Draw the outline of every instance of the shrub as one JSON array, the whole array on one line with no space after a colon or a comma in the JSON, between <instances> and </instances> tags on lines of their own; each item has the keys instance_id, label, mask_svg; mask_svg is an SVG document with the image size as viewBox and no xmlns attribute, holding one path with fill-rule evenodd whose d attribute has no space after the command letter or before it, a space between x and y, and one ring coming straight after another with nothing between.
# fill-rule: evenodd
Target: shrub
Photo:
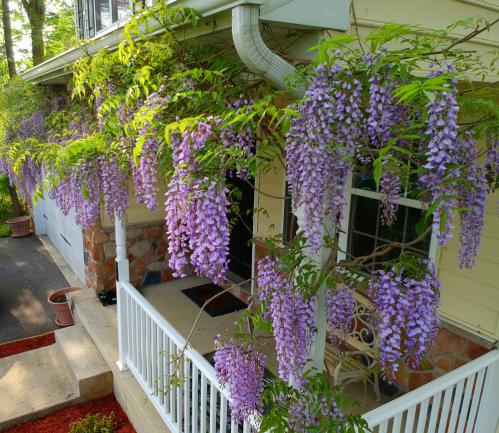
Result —
<instances>
[{"instance_id":1,"label":"shrub","mask_svg":"<svg viewBox=\"0 0 499 433\"><path fill-rule=\"evenodd\" d=\"M69 433L115 433L116 422L114 412L112 412L107 416L99 414L90 414L83 418L75 422L71 427Z\"/></svg>"}]
</instances>

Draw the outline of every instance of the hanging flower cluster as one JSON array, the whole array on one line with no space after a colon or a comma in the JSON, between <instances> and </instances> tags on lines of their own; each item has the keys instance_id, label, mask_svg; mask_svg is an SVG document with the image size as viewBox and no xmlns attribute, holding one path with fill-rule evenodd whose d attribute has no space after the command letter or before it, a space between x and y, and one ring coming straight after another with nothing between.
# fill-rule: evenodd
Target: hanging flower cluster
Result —
<instances>
[{"instance_id":1,"label":"hanging flower cluster","mask_svg":"<svg viewBox=\"0 0 499 433\"><path fill-rule=\"evenodd\" d=\"M99 176L102 183L102 190L105 206L105 210L110 219L114 219L116 213L121 217L129 206L129 202L128 185L126 175L122 169L111 156L99 156L98 161L100 168Z\"/></svg>"},{"instance_id":2,"label":"hanging flower cluster","mask_svg":"<svg viewBox=\"0 0 499 433\"><path fill-rule=\"evenodd\" d=\"M379 343L380 366L385 377L390 381L394 378L400 363L405 362L415 369L419 366L424 354L431 346L437 334L439 325L438 309L439 303L439 284L433 264L429 261L424 261L423 264L427 270L422 278L418 279L404 276L403 270L378 271L374 273L370 283L370 301L374 311L375 323L377 327Z\"/></svg>"},{"instance_id":3,"label":"hanging flower cluster","mask_svg":"<svg viewBox=\"0 0 499 433\"><path fill-rule=\"evenodd\" d=\"M276 260L266 256L258 262L258 275L259 299L266 302L266 310L264 316L270 318L276 345L277 359L279 367L279 375L281 379L293 383L297 388L304 385L304 370L314 339L315 333L314 329L315 321L316 301L315 297L306 298L302 292L293 290L292 282L278 269Z\"/></svg>"},{"instance_id":4,"label":"hanging flower cluster","mask_svg":"<svg viewBox=\"0 0 499 433\"><path fill-rule=\"evenodd\" d=\"M227 387L231 397L230 406L232 418L238 422L242 422L246 420L251 416L262 412L263 408L261 401L261 396L264 386L265 355L261 352L251 345L244 345L231 338L225 339L219 336L215 342L217 349L214 356L215 364L215 370L217 378L222 385Z\"/></svg>"},{"instance_id":5,"label":"hanging flower cluster","mask_svg":"<svg viewBox=\"0 0 499 433\"><path fill-rule=\"evenodd\" d=\"M354 288L346 284L342 284L334 291L328 290L326 293L326 304L327 320L330 332L329 339L332 344L339 344L349 332L354 314L356 303L354 296Z\"/></svg>"},{"instance_id":6,"label":"hanging flower cluster","mask_svg":"<svg viewBox=\"0 0 499 433\"><path fill-rule=\"evenodd\" d=\"M218 284L223 284L228 264L229 242L227 188L208 178L196 179L195 174L197 166L194 153L202 149L213 132L209 124L200 122L194 130L186 129L182 135L174 134L172 138L173 162L174 172L168 185L165 204L167 230L169 241L168 249L170 254L169 265L174 271L174 276L186 276L186 269L189 264L189 259L195 273L211 279Z\"/></svg>"},{"instance_id":7,"label":"hanging flower cluster","mask_svg":"<svg viewBox=\"0 0 499 433\"><path fill-rule=\"evenodd\" d=\"M453 210L456 204L455 193L455 185L454 180L460 175L457 166L458 129L457 120L459 108L456 98L457 94L456 81L453 77L451 85L445 85L449 89L437 95L434 100L428 103L428 119L426 132L429 138L426 151L427 161L424 167L427 171L420 180L423 189L428 191L431 198L430 203L437 205L433 213L433 225L440 245L444 245L451 236Z\"/></svg>"},{"instance_id":8,"label":"hanging flower cluster","mask_svg":"<svg viewBox=\"0 0 499 433\"><path fill-rule=\"evenodd\" d=\"M136 144L140 146L140 153L136 167L132 168L137 202L146 206L149 210L154 211L157 207L157 180L158 148L159 144L158 133L153 121L157 119L168 98L161 95L163 90L161 87L157 92L151 93L145 100L143 106L139 109L147 120L139 128ZM134 162L132 159L131 163L133 166Z\"/></svg>"},{"instance_id":9,"label":"hanging flower cluster","mask_svg":"<svg viewBox=\"0 0 499 433\"><path fill-rule=\"evenodd\" d=\"M17 133L17 138L21 140L32 139L37 139L41 141L46 140L47 136L47 130L45 124L46 116L42 111L38 110L33 113L23 118L21 124Z\"/></svg>"},{"instance_id":10,"label":"hanging flower cluster","mask_svg":"<svg viewBox=\"0 0 499 433\"><path fill-rule=\"evenodd\" d=\"M349 166L343 147L334 149L330 144L335 138L334 124L338 120L335 112L337 102L333 94L338 67L329 68L325 65L320 65L317 69L311 85L306 92L304 100L298 109L300 116L292 119L291 126L286 138L287 142L286 152L287 172L287 179L289 183L292 199L292 205L295 212L301 207L304 215L303 220L299 224L310 244L315 250L319 250L323 244L323 216L328 204L332 213L330 217L335 221L339 220L344 200L344 192ZM343 105L348 103L347 91L352 88L341 91ZM343 108L341 115L347 110Z\"/></svg>"},{"instance_id":11,"label":"hanging flower cluster","mask_svg":"<svg viewBox=\"0 0 499 433\"><path fill-rule=\"evenodd\" d=\"M475 260L480 244L481 235L484 223L487 188L486 172L485 167L480 167L477 156L478 154L476 141L473 136L472 132L468 132L462 140L460 140L457 150L457 156L460 166L461 175L466 181L460 182L457 188L458 194L458 202L461 226L459 238L460 242L460 248L458 254L459 266L470 269L474 266Z\"/></svg>"},{"instance_id":12,"label":"hanging flower cluster","mask_svg":"<svg viewBox=\"0 0 499 433\"><path fill-rule=\"evenodd\" d=\"M329 420L342 420L344 416L342 412L338 407L335 400L332 398L328 399L324 394L322 397L313 395L309 393L302 393L298 399L290 405L289 411L288 424L291 431L299 433L309 433L311 427L318 430L320 426L321 418L325 418Z\"/></svg>"},{"instance_id":13,"label":"hanging flower cluster","mask_svg":"<svg viewBox=\"0 0 499 433\"><path fill-rule=\"evenodd\" d=\"M231 149L240 155L244 161L246 159L254 155L255 143L255 139L252 131L249 125L238 127L234 125L229 125L221 128L220 133L220 139L222 144L227 148ZM246 112L249 106L253 102L240 98L233 103L228 105L228 108L237 110L246 107ZM231 171L229 175L238 177L244 181L248 178L248 167L241 167L240 169Z\"/></svg>"}]
</instances>

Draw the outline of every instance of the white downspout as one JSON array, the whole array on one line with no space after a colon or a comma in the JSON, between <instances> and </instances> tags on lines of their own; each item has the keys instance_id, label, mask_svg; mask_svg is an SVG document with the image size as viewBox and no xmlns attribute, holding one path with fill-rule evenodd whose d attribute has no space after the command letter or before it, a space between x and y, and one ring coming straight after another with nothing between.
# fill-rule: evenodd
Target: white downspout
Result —
<instances>
[{"instance_id":1,"label":"white downspout","mask_svg":"<svg viewBox=\"0 0 499 433\"><path fill-rule=\"evenodd\" d=\"M121 283L129 282L129 263L127 255L127 249L126 214L121 215L115 212L115 226L116 262L116 283L117 305L118 331L118 347L119 359L117 362L120 372L127 369L126 362L127 344L127 326L126 307L124 309Z\"/></svg>"},{"instance_id":2,"label":"white downspout","mask_svg":"<svg viewBox=\"0 0 499 433\"><path fill-rule=\"evenodd\" d=\"M297 69L281 57L270 50L263 40L259 28L259 19L260 5L238 5L232 9L232 34L235 47L239 56L248 69L256 74L261 76L279 88L284 90L288 88L285 79ZM325 348L326 330L326 312L325 301L326 285L324 284L318 291L316 318L316 325L317 331L315 341L311 351L311 360L309 367L322 372ZM310 251L308 255L311 261L320 266L326 263L329 252L324 248L318 255ZM299 208L297 212L298 226L303 226L303 211ZM302 98L305 92L304 88L297 88L293 93L295 97Z\"/></svg>"},{"instance_id":3,"label":"white downspout","mask_svg":"<svg viewBox=\"0 0 499 433\"><path fill-rule=\"evenodd\" d=\"M294 72L296 68L281 57L270 50L263 40L259 28L259 23L260 5L239 5L232 9L232 34L235 47L237 52L243 63L247 66L249 70L261 76L282 90L288 88L285 80L287 76ZM299 98L303 97L304 89L297 89L292 93Z\"/></svg>"}]
</instances>

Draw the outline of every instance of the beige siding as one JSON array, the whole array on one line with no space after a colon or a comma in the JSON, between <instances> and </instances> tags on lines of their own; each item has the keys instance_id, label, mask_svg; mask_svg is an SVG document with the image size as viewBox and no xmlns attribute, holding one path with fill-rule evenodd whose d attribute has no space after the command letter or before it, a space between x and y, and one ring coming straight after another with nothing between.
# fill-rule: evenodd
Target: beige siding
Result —
<instances>
[{"instance_id":1,"label":"beige siding","mask_svg":"<svg viewBox=\"0 0 499 433\"><path fill-rule=\"evenodd\" d=\"M255 219L256 236L261 238L282 233L283 229L284 211L284 200L279 198L274 198L264 194L268 194L277 197L283 197L285 190L285 177L284 170L281 164L277 162L273 164L273 169L264 174L258 175L256 184L261 193L257 193L255 207L257 211Z\"/></svg>"},{"instance_id":2,"label":"beige siding","mask_svg":"<svg viewBox=\"0 0 499 433\"><path fill-rule=\"evenodd\" d=\"M158 187L158 192L157 196L158 200L158 205L156 211L149 211L146 206L137 204L135 196L132 188L130 188L129 201L130 205L127 211L127 218L128 224L134 224L164 220L165 216L164 204L164 200L166 189L165 183L160 181L157 185ZM103 227L111 227L115 224L109 219L104 210L101 210L101 223Z\"/></svg>"},{"instance_id":3,"label":"beige siding","mask_svg":"<svg viewBox=\"0 0 499 433\"><path fill-rule=\"evenodd\" d=\"M480 16L491 22L499 17L499 1L495 0L482 1L476 0L352 0L355 8L359 34L365 35L384 24L389 22L417 25L430 29L443 29L457 21L472 17ZM485 63L489 63L495 56L491 51L499 49L499 26L495 25L490 31L480 34L473 42L460 45L461 49L474 50L481 54L481 60ZM459 27L458 32L449 35L449 40L457 40L469 32ZM486 77L487 81L497 81L497 73Z\"/></svg>"},{"instance_id":4,"label":"beige siding","mask_svg":"<svg viewBox=\"0 0 499 433\"><path fill-rule=\"evenodd\" d=\"M473 330L492 338L499 338L499 218L496 212L499 195L499 190L488 197L487 210L481 244L475 266L472 270L458 269L457 253L459 249L458 232L459 227L456 228L453 238L449 242L446 248L441 250L438 266L439 276L442 286L442 315L465 325Z\"/></svg>"}]
</instances>

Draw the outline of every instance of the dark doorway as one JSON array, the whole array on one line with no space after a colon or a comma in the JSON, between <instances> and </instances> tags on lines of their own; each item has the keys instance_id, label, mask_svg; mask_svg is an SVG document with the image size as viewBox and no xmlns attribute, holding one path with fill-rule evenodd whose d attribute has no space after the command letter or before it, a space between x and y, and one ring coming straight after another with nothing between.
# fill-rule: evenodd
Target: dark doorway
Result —
<instances>
[{"instance_id":1,"label":"dark doorway","mask_svg":"<svg viewBox=\"0 0 499 433\"><path fill-rule=\"evenodd\" d=\"M240 216L235 222L230 235L229 254L230 257L229 270L232 274L228 277L239 281L250 279L252 274L252 244L251 244L253 225L254 195L253 189L246 181L235 178L228 179L230 184L238 189L241 193L241 199L237 200L239 204Z\"/></svg>"}]
</instances>

